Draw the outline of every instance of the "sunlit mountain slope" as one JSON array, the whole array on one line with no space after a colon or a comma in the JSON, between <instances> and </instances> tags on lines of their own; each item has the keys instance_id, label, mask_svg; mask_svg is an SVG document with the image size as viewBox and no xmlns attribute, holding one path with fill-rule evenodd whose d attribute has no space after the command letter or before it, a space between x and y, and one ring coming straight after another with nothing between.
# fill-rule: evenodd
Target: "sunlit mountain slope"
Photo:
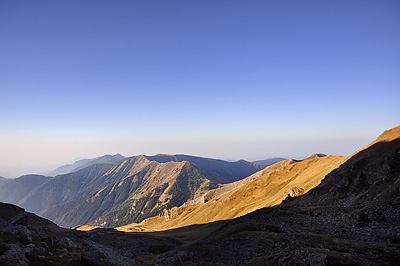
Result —
<instances>
[{"instance_id":1,"label":"sunlit mountain slope","mask_svg":"<svg viewBox=\"0 0 400 266\"><path fill-rule=\"evenodd\" d=\"M146 218L161 214L164 210L179 206L200 196L210 190L219 187L218 182L225 183L232 179L241 179L257 171L261 166L243 161L234 162L184 155L177 155L135 156L121 161L121 155L103 156L89 163L88 167L81 165L71 173L56 176L52 178L43 176L26 176L11 180L0 187L5 192L0 195L0 200L18 205L52 220L60 225L68 227L83 224L99 225L109 227L118 226L135 222L139 222ZM119 162L113 163L114 159Z\"/></svg>"},{"instance_id":2,"label":"sunlit mountain slope","mask_svg":"<svg viewBox=\"0 0 400 266\"><path fill-rule=\"evenodd\" d=\"M159 216L150 218L138 225L134 224L118 228L122 230L161 230L214 221L230 219L243 215L261 208L275 205L281 203L287 196L297 196L305 193L319 184L326 175L346 160L344 157L332 156L312 156L306 160L297 161L292 159L283 161L273 165L243 180L230 184L226 184L225 187L220 188L215 191L211 191L202 197L202 203L170 209Z\"/></svg>"}]
</instances>

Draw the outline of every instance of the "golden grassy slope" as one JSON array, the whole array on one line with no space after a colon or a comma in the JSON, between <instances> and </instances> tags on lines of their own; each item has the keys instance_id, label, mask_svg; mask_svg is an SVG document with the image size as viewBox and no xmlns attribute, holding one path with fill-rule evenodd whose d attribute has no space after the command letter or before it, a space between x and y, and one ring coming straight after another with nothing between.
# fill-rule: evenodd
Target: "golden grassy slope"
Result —
<instances>
[{"instance_id":1,"label":"golden grassy slope","mask_svg":"<svg viewBox=\"0 0 400 266\"><path fill-rule=\"evenodd\" d=\"M139 224L130 224L116 229L123 231L155 231L181 227L185 226L235 218L265 207L276 205L280 203L291 193L297 195L305 193L319 184L326 175L344 162L348 158L336 156L327 156L325 157L313 158L300 161L290 160L286 160L273 165L257 173L259 177L250 181L245 182L229 191L217 196L206 203L177 208L172 209L168 213L168 218L161 216L153 217L146 220Z\"/></svg>"},{"instance_id":2,"label":"golden grassy slope","mask_svg":"<svg viewBox=\"0 0 400 266\"><path fill-rule=\"evenodd\" d=\"M81 231L89 231L99 228L103 228L99 226L85 225L79 225L71 228L72 229L73 229Z\"/></svg>"},{"instance_id":3,"label":"golden grassy slope","mask_svg":"<svg viewBox=\"0 0 400 266\"><path fill-rule=\"evenodd\" d=\"M387 142L392 141L396 139L400 138L400 126L397 126L397 127L384 131L376 140L369 145L367 147L371 146L376 143L379 142L385 141Z\"/></svg>"}]
</instances>

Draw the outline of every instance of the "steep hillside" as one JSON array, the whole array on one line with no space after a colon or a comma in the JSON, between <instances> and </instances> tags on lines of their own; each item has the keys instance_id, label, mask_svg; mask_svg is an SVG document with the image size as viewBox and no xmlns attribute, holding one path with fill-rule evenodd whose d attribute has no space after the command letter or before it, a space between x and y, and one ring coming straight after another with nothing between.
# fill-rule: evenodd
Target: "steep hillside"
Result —
<instances>
[{"instance_id":1,"label":"steep hillside","mask_svg":"<svg viewBox=\"0 0 400 266\"><path fill-rule=\"evenodd\" d=\"M55 205L62 204L75 200L82 200L86 197L94 193L104 186L114 181L103 177L114 165L104 165L93 165L84 169L64 175L60 175L50 179L39 186L33 187L20 201L18 205L33 213L42 214L47 209Z\"/></svg>"},{"instance_id":2,"label":"steep hillside","mask_svg":"<svg viewBox=\"0 0 400 266\"><path fill-rule=\"evenodd\" d=\"M175 162L179 162L186 161L190 162L195 165L200 169L212 180L217 183L228 183L240 180L266 167L256 164L242 160L235 162L229 162L221 160L215 159L205 158L186 155L166 155L160 154L153 156L146 156L147 159L151 161L156 161L162 163L174 161Z\"/></svg>"},{"instance_id":3,"label":"steep hillside","mask_svg":"<svg viewBox=\"0 0 400 266\"><path fill-rule=\"evenodd\" d=\"M5 184L12 179L5 178L0 176L0 187Z\"/></svg>"},{"instance_id":4,"label":"steep hillside","mask_svg":"<svg viewBox=\"0 0 400 266\"><path fill-rule=\"evenodd\" d=\"M144 157L140 159L145 166L139 171L122 176L118 181L102 188L95 194L85 200L71 206L68 204L64 206L55 206L43 213L45 217L48 217L62 224L70 226L83 223L111 227L126 224L132 221L140 221L146 218L159 214L166 208L171 208L175 206L179 206L188 200L216 185L205 178L202 172L188 162L171 162L163 164L147 161ZM123 171L126 169L118 167L118 171Z\"/></svg>"},{"instance_id":5,"label":"steep hillside","mask_svg":"<svg viewBox=\"0 0 400 266\"><path fill-rule=\"evenodd\" d=\"M46 175L53 176L55 176L68 173L82 169L90 166L96 164L102 164L115 163L121 161L125 159L125 157L119 154L115 154L117 155L106 155L99 157L91 159L84 159L74 162L76 163L63 165L54 170L50 172L46 173Z\"/></svg>"},{"instance_id":6,"label":"steep hillside","mask_svg":"<svg viewBox=\"0 0 400 266\"><path fill-rule=\"evenodd\" d=\"M23 200L32 190L32 189L37 187L45 183L51 179L45 176L39 175L26 175L19 178L6 180L0 187L0 201L16 204L20 204Z\"/></svg>"},{"instance_id":7,"label":"steep hillside","mask_svg":"<svg viewBox=\"0 0 400 266\"><path fill-rule=\"evenodd\" d=\"M357 153L330 174L314 189L302 196L287 200L281 205L259 210L226 223L215 231L184 249L191 257L186 263L193 261L197 263L213 263L221 265L398 265L400 256L400 126L391 131L391 136L382 136L366 148Z\"/></svg>"},{"instance_id":8,"label":"steep hillside","mask_svg":"<svg viewBox=\"0 0 400 266\"><path fill-rule=\"evenodd\" d=\"M207 178L202 171L189 162L177 162L159 163L155 161L150 161L144 156L136 156L115 164L96 164L71 173L50 178L45 178L41 184L30 184L26 189L16 194L9 193L3 196L11 199L16 203L30 211L40 214L63 226L69 227L81 224L87 224L107 226L116 226L134 222L139 222L148 217L160 214L164 209L182 205L186 200L191 200L218 186ZM18 178L15 182L24 184L25 178Z\"/></svg>"},{"instance_id":9,"label":"steep hillside","mask_svg":"<svg viewBox=\"0 0 400 266\"><path fill-rule=\"evenodd\" d=\"M315 189L300 199L300 198L289 205L297 204L303 206L313 205L324 206L334 206L340 208L353 208L359 205L365 205L365 203L372 203L371 207L376 206L393 206L397 204L400 208L400 153L400 126L383 133L372 143L352 157L341 167L333 172ZM374 212L380 212L376 208Z\"/></svg>"},{"instance_id":10,"label":"steep hillside","mask_svg":"<svg viewBox=\"0 0 400 266\"><path fill-rule=\"evenodd\" d=\"M286 160L270 166L259 172L247 178L237 182L225 185L207 193L202 197L201 201L197 201L198 204L176 208L167 211L161 216L150 218L138 225L134 224L125 226L118 229L127 231L132 230L161 230L220 220L230 219L241 216L258 209L279 204L288 196L297 196L307 192L319 184L326 175L341 164L346 159L342 157L332 156L321 157L313 156L308 159L299 161L291 160Z\"/></svg>"}]
</instances>

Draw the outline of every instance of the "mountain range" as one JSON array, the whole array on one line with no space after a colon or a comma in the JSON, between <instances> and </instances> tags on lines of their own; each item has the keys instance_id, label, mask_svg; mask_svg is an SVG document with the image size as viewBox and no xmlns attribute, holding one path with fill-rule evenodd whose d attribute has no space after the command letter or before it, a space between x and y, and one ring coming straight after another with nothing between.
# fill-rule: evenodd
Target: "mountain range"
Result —
<instances>
[{"instance_id":1,"label":"mountain range","mask_svg":"<svg viewBox=\"0 0 400 266\"><path fill-rule=\"evenodd\" d=\"M400 252L400 126L385 132L368 146L347 157L325 156L321 154L315 154L303 160L287 160L268 167L236 182L223 184L202 194L190 180L199 180L211 183L200 169L187 161L170 161L162 163L150 160L143 156L131 158L103 170L104 174L100 181L106 182L116 176L118 167L122 173L127 170L122 165L131 163L152 168L151 172L163 169L159 164L165 164L179 169L171 179L186 180L191 184L186 191L199 201L186 202L182 207L172 207L176 213L166 212L138 223L116 228L87 227L88 231L72 230L60 228L51 222L10 204L0 203L0 264L5 265L45 264L50 265L398 265ZM121 182L113 185L108 193L119 186L124 188L129 184ZM190 170L199 174L197 179L190 179ZM146 182L148 189L142 191L151 191L152 184ZM160 173L148 180L156 180ZM46 181L40 187L50 182Z\"/></svg>"},{"instance_id":2,"label":"mountain range","mask_svg":"<svg viewBox=\"0 0 400 266\"><path fill-rule=\"evenodd\" d=\"M88 160L82 160L72 165L56 169L56 172L64 171L73 169L72 172L51 177L36 175L23 176L0 184L0 200L5 202L14 203L51 220L62 226L69 227L81 224L90 224L111 227L123 225L133 222L139 222L146 218L161 214L164 210L179 206L200 196L210 190L218 187L222 184L241 179L256 172L264 166L244 161L233 162L185 155L173 155L137 156L129 158L124 158L118 154L113 156L108 155Z\"/></svg>"},{"instance_id":3,"label":"mountain range","mask_svg":"<svg viewBox=\"0 0 400 266\"><path fill-rule=\"evenodd\" d=\"M307 192L319 184L324 177L330 172L342 164L346 159L345 157L335 156L326 156L314 154L303 160L285 160L270 166L246 178L239 181L227 184L223 184L218 188L209 191L193 201L194 204L186 204L185 206L177 207L164 211L163 215L156 216L148 219L139 224L133 224L124 226L118 229L126 231L161 230L186 226L193 224L204 223L235 218L265 207L273 206L279 204L289 196L293 197L301 195Z\"/></svg>"}]
</instances>

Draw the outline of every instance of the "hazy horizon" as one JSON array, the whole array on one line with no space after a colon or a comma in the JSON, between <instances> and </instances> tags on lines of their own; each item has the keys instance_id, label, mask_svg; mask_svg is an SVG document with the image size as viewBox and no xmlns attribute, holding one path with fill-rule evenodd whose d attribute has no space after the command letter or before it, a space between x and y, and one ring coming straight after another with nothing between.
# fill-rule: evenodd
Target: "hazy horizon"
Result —
<instances>
[{"instance_id":1,"label":"hazy horizon","mask_svg":"<svg viewBox=\"0 0 400 266\"><path fill-rule=\"evenodd\" d=\"M15 177L51 165L56 167L77 158L92 158L108 154L120 153L125 156L144 154L184 154L228 160L258 160L272 157L303 158L313 153L321 153L346 156L367 145L381 133L400 124L400 35L400 1L338 1L332 2L300 1L255 1L251 3L240 1L203 1L199 2L165 1L140 2L126 1L6 1L0 1L0 93L0 176Z\"/></svg>"},{"instance_id":2,"label":"hazy horizon","mask_svg":"<svg viewBox=\"0 0 400 266\"><path fill-rule=\"evenodd\" d=\"M170 150L175 150L178 152L155 152L158 148L163 146L161 143L148 150L154 150L154 152L143 152L137 154L116 152L97 154L91 153L86 156L80 156L69 159L59 158L53 158L53 160L46 158L47 161L42 161L41 164L34 160L30 165L25 162L16 165L8 164L8 169L4 167L0 173L0 177L13 178L28 174L44 174L55 169L60 166L67 164L71 164L82 159L90 159L109 154L110 155L120 154L126 157L130 157L140 155L145 155L168 154L172 155L181 154L218 159L229 161L237 161L243 159L247 161L254 161L267 159L277 157L281 157L289 159L303 159L312 154L317 153L324 153L327 155L332 155L347 156L362 148L374 139L369 140L358 140L348 141L346 149L336 147L338 143L343 144L347 144L344 142L332 141L320 142L316 141L294 142L287 141L287 143L279 142L263 143L258 150L256 146L260 146L260 143L220 143L212 145L215 150L218 146L222 151L219 153L211 153L206 151L210 149L206 147L198 147L198 153L193 152L179 152L171 146ZM234 154L235 147L241 146L244 151L243 146L247 146L250 151L254 150L253 155L247 157L241 156L233 157L228 154ZM277 154L270 152L265 152L262 147L266 147L275 150L280 150ZM330 154L323 151L328 150L332 151ZM293 152L293 150L299 150L300 152ZM91 150L96 150L93 146ZM147 145L143 150L149 147ZM30 156L34 157L35 153Z\"/></svg>"}]
</instances>

